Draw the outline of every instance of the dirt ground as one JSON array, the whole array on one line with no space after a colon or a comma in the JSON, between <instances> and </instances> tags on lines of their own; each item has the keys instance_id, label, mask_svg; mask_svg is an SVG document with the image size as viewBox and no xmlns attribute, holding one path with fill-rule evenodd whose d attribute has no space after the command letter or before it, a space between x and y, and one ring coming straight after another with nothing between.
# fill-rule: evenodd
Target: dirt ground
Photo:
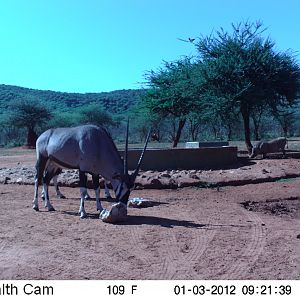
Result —
<instances>
[{"instance_id":1,"label":"dirt ground","mask_svg":"<svg viewBox=\"0 0 300 300\"><path fill-rule=\"evenodd\" d=\"M56 212L47 212L40 203L40 212L36 212L30 207L33 196L33 185L0 184L0 279L300 279L300 178L294 178L238 186L204 187L189 187L173 189L145 189L132 191L131 197L143 197L153 201L155 206L146 208L128 208L128 221L116 225L104 223L98 219L95 201L86 201L86 208L89 218L81 220L77 214L79 207L79 188L62 187L61 191L66 195L67 199L55 199L54 189L50 187L50 196ZM280 164L285 167L285 173L292 172L300 163L300 159L278 159L259 160L248 166L238 175L251 178L259 171L273 169ZM34 159L33 152L29 152L0 156L0 167L17 167L32 166ZM204 175L213 177L218 172L225 182L229 180L233 172L227 172L212 171ZM108 209L112 203L102 198L102 205Z\"/></svg>"}]
</instances>

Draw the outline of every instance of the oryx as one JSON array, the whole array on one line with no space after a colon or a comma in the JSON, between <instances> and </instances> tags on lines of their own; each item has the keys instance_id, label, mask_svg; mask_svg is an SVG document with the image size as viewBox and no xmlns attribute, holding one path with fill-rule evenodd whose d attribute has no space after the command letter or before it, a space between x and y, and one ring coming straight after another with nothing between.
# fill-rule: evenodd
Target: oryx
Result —
<instances>
[{"instance_id":1,"label":"oryx","mask_svg":"<svg viewBox=\"0 0 300 300\"><path fill-rule=\"evenodd\" d=\"M37 161L36 166L35 189L33 204L33 209L38 211L38 185L42 181L45 194L45 205L49 211L55 210L49 201L48 186L50 181L56 173L47 168L51 163L59 168L79 169L80 192L81 198L79 211L81 219L87 216L84 207L84 203L86 192L86 177L85 172L91 174L96 192L96 202L97 208L100 212L99 216L103 221L112 222L117 222L127 216L127 204L131 189L133 188L149 139L150 131L149 132L142 152L136 168L132 174L128 174L127 158L128 154L128 122L127 127L125 148L123 161L111 137L104 128L93 125L86 125L69 128L64 128L50 129L44 132L37 140L36 145ZM110 211L103 209L99 199L99 173L107 180L111 182L118 203L114 205Z\"/></svg>"}]
</instances>

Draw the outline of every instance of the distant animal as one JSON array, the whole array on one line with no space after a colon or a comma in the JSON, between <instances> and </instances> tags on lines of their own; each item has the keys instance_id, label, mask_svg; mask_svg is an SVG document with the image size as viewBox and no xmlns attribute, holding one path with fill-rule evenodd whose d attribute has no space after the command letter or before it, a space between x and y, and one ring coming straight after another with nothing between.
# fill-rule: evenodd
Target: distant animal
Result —
<instances>
[{"instance_id":1,"label":"distant animal","mask_svg":"<svg viewBox=\"0 0 300 300\"><path fill-rule=\"evenodd\" d=\"M285 137L281 137L276 139L268 141L260 141L252 148L252 152L250 156L250 158L253 158L257 156L258 155L262 155L263 158L265 158L266 154L271 153L282 152L284 157L285 155L285 148L287 144L287 140Z\"/></svg>"},{"instance_id":2,"label":"distant animal","mask_svg":"<svg viewBox=\"0 0 300 300\"><path fill-rule=\"evenodd\" d=\"M93 125L86 125L70 128L63 128L49 129L39 136L36 142L36 149L37 159L36 166L35 187L33 205L33 209L38 211L38 186L42 181L45 195L45 206L50 211L55 210L50 201L48 191L48 186L51 180L56 174L57 169L62 168L79 169L79 179L81 198L79 211L81 219L87 216L84 206L84 202L86 193L86 173L91 174L96 195L96 205L97 209L100 213L99 217L103 220L102 216L105 215L105 220L110 220L110 212L114 214L115 210L108 211L103 209L99 199L99 174L111 183L116 196L117 205L117 209L127 215L127 203L141 164L150 136L150 129L146 141L135 171L129 175L127 162L128 150L128 133L129 121L127 125L124 159L122 159L111 137L104 128ZM115 218L114 221L119 221Z\"/></svg>"}]
</instances>

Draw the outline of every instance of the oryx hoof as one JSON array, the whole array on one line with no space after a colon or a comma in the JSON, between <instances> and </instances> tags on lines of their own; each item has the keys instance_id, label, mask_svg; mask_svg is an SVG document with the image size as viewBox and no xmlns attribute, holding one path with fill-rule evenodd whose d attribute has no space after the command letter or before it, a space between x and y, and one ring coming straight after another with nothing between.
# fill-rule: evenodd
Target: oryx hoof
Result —
<instances>
[{"instance_id":1,"label":"oryx hoof","mask_svg":"<svg viewBox=\"0 0 300 300\"><path fill-rule=\"evenodd\" d=\"M86 212L80 212L80 218L83 219L87 218L87 216Z\"/></svg>"},{"instance_id":2,"label":"oryx hoof","mask_svg":"<svg viewBox=\"0 0 300 300\"><path fill-rule=\"evenodd\" d=\"M35 211L39 211L39 207L37 205L33 205L33 207L32 207Z\"/></svg>"},{"instance_id":3,"label":"oryx hoof","mask_svg":"<svg viewBox=\"0 0 300 300\"><path fill-rule=\"evenodd\" d=\"M51 211L55 211L55 208L53 206L49 206L48 209L49 213Z\"/></svg>"},{"instance_id":4,"label":"oryx hoof","mask_svg":"<svg viewBox=\"0 0 300 300\"><path fill-rule=\"evenodd\" d=\"M119 202L115 204L114 204L110 210L104 209L101 212L99 216L100 219L104 222L111 223L115 223L123 221L127 218L127 206L123 203Z\"/></svg>"},{"instance_id":5,"label":"oryx hoof","mask_svg":"<svg viewBox=\"0 0 300 300\"><path fill-rule=\"evenodd\" d=\"M100 213L105 209L102 207L97 207L97 211L100 211Z\"/></svg>"}]
</instances>

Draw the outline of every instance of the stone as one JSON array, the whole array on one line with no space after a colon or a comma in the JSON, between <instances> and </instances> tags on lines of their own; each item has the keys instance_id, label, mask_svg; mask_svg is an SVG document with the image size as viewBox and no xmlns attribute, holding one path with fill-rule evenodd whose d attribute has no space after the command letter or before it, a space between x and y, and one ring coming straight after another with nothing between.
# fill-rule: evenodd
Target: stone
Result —
<instances>
[{"instance_id":1,"label":"stone","mask_svg":"<svg viewBox=\"0 0 300 300\"><path fill-rule=\"evenodd\" d=\"M127 208L125 204L121 202L119 202L111 206L113 207L109 210L105 209L104 208L100 214L99 218L104 222L109 223L115 223L123 221L127 219Z\"/></svg>"},{"instance_id":2,"label":"stone","mask_svg":"<svg viewBox=\"0 0 300 300\"><path fill-rule=\"evenodd\" d=\"M128 207L136 208L140 208L149 207L153 206L153 202L150 200L145 199L141 198L133 198L129 199L129 200L127 204Z\"/></svg>"}]
</instances>

